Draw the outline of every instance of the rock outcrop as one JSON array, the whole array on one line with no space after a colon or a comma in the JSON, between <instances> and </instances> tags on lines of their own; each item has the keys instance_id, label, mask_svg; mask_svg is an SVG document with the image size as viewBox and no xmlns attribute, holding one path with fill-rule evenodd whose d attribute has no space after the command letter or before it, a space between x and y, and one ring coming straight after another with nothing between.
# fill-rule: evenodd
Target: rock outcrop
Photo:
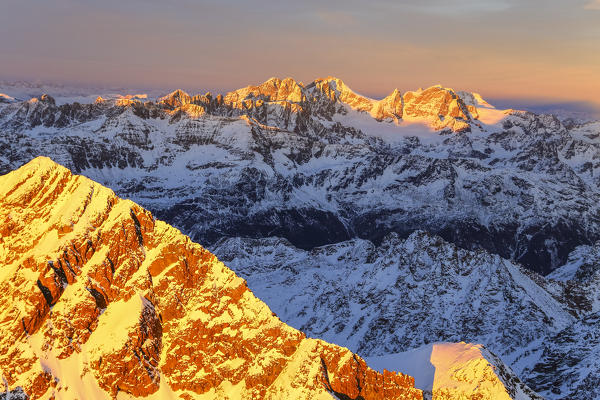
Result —
<instances>
[{"instance_id":1,"label":"rock outcrop","mask_svg":"<svg viewBox=\"0 0 600 400\"><path fill-rule=\"evenodd\" d=\"M265 399L298 398L422 399L421 392L413 388L414 378L393 372L378 373L368 368L362 359L344 348L313 339L281 322L247 287L245 281L237 276L209 252L131 201L118 199L112 191L82 176L77 176L46 158L37 158L26 165L0 178L0 375L11 393L24 393L32 398L115 398L120 392L134 397L169 396L189 399L203 394L207 398Z\"/></svg>"}]
</instances>

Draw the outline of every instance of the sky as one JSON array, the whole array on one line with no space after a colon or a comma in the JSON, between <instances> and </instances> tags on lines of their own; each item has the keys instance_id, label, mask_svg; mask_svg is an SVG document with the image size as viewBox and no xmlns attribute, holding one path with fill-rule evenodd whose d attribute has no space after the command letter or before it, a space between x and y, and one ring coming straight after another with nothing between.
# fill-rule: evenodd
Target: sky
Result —
<instances>
[{"instance_id":1,"label":"sky","mask_svg":"<svg viewBox=\"0 0 600 400\"><path fill-rule=\"evenodd\" d=\"M282 78L290 76L305 83L319 77L337 76L357 92L374 97L383 97L395 88L405 91L439 84L459 90L476 91L488 98L511 99L552 103L569 102L600 104L600 0L304 0L300 1L234 0L2 0L0 7L0 80L31 80L47 82L146 88L158 88L221 92L262 82L273 76Z\"/></svg>"}]
</instances>

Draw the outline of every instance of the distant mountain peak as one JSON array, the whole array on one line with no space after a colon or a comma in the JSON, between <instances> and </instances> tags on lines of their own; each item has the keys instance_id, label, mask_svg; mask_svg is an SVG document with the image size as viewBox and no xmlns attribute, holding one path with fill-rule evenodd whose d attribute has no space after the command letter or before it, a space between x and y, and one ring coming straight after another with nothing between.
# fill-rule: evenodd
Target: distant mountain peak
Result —
<instances>
[{"instance_id":1,"label":"distant mountain peak","mask_svg":"<svg viewBox=\"0 0 600 400\"><path fill-rule=\"evenodd\" d=\"M17 101L14 97L8 95L3 93L0 93L0 103L13 103Z\"/></svg>"},{"instance_id":2,"label":"distant mountain peak","mask_svg":"<svg viewBox=\"0 0 600 400\"><path fill-rule=\"evenodd\" d=\"M293 78L286 78L282 80L278 78L272 78L256 86L251 85L228 93L223 97L225 102L237 108L244 100L255 99L275 102L284 101L295 103L302 101L303 97L302 86L297 83Z\"/></svg>"},{"instance_id":3,"label":"distant mountain peak","mask_svg":"<svg viewBox=\"0 0 600 400\"><path fill-rule=\"evenodd\" d=\"M393 122L398 125L417 122L427 126L433 131L450 130L456 132L465 132L470 130L473 124L480 126L478 108L493 108L478 95L465 92L459 92L437 85L428 88L405 92L395 89L385 98L378 100L357 93L339 78L329 76L324 78L319 78L306 85L289 77L282 79L273 77L257 85L252 85L232 91L224 95L200 94L192 96L179 88L150 102L147 95L108 96L113 100L107 103L100 95L93 103L98 109L73 110L73 103L61 109L51 97L40 97L30 101L53 107L46 112L40 111L34 114L28 112L19 120L32 126L55 124L57 120L62 124L83 122L102 113L116 114L109 109L111 105L125 109L134 108L137 115L144 118L167 118L172 122L188 119L197 119L207 115L239 117L244 114L266 125L271 125L280 129L295 129L299 123L300 129L320 123L318 119L332 120L335 115L345 115L348 111L363 113L379 122ZM2 105L19 107L21 103ZM0 103L10 103L13 101L4 100Z\"/></svg>"},{"instance_id":4,"label":"distant mountain peak","mask_svg":"<svg viewBox=\"0 0 600 400\"><path fill-rule=\"evenodd\" d=\"M167 106L171 108L176 108L190 103L192 99L190 95L181 89L178 89L165 96L161 97L157 99L157 104Z\"/></svg>"}]
</instances>

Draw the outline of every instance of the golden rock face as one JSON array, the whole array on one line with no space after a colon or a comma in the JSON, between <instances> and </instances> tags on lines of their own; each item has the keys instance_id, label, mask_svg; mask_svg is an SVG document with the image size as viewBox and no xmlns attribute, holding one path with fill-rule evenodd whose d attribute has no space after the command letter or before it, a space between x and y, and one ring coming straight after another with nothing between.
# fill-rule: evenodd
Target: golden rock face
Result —
<instances>
[{"instance_id":1,"label":"golden rock face","mask_svg":"<svg viewBox=\"0 0 600 400\"><path fill-rule=\"evenodd\" d=\"M308 110L319 113L335 110L343 112L343 107L347 106L355 110L368 113L371 117L379 121L392 121L399 122L403 120L427 122L434 130L449 129L456 132L468 130L470 121L478 118L477 107L467 106L457 93L451 89L435 86L415 92L407 92L403 95L397 88L388 96L380 100L374 100L353 92L341 79L330 77L316 80L308 85L304 85L289 78L283 80L272 78L259 86L251 86L228 93L223 99L224 106L256 114L280 113L286 111L298 114Z\"/></svg>"},{"instance_id":2,"label":"golden rock face","mask_svg":"<svg viewBox=\"0 0 600 400\"><path fill-rule=\"evenodd\" d=\"M235 118L247 117L261 124L279 129L304 132L323 129L322 122L332 121L354 111L349 120L368 121L369 117L379 122L410 123L420 123L430 130L447 130L462 132L470 130L472 124L480 126L478 107L491 108L479 95L436 86L424 90L402 93L396 89L384 99L376 100L356 93L341 80L334 77L315 79L306 85L291 78L280 79L272 78L259 85L247 87L214 96L210 93L191 96L182 90L176 90L154 101L141 94L120 96L110 101L99 97L93 104L81 104L77 103L57 105L51 96L44 95L25 102L13 104L0 110L0 118L10 116L13 128L30 128L42 125L64 128L69 125L93 121L103 115L110 116L103 125L103 129L118 121L125 122L131 115L143 119L168 119L172 124L186 119ZM501 112L492 117L484 112L482 122L503 117Z\"/></svg>"},{"instance_id":3,"label":"golden rock face","mask_svg":"<svg viewBox=\"0 0 600 400\"><path fill-rule=\"evenodd\" d=\"M466 105L454 91L439 86L435 86L422 91L405 93L403 100L404 102L404 117L421 118L431 121L433 129L438 129L449 128L455 131L459 131L464 130L468 125L465 123L470 120L472 115Z\"/></svg>"},{"instance_id":4,"label":"golden rock face","mask_svg":"<svg viewBox=\"0 0 600 400\"><path fill-rule=\"evenodd\" d=\"M257 86L250 86L230 92L225 95L214 98L210 94L191 96L181 90L177 90L157 101L157 105L173 115L172 119L176 120L184 116L196 118L211 112L228 115L233 110L253 118L266 119L266 115L275 115L287 122L290 127L301 118L303 113L310 112L318 114L343 111L345 106L358 111L367 113L373 118L379 121L390 121L399 122L403 120L427 122L434 130L450 129L457 132L469 129L469 122L479 117L476 106L466 105L459 95L451 89L435 86L420 91L402 93L397 89L381 100L374 100L354 92L340 79L332 77L318 79L306 86L290 78L281 79L273 78Z\"/></svg>"},{"instance_id":5,"label":"golden rock face","mask_svg":"<svg viewBox=\"0 0 600 400\"><path fill-rule=\"evenodd\" d=\"M179 398L192 398L203 393L210 398L331 398L331 394L366 399L422 399L410 376L388 372L381 374L369 369L363 360L346 349L313 339L281 322L247 287L246 283L201 246L130 201L117 198L112 191L84 177L77 176L46 158L37 158L19 169L0 178L0 362L0 373L11 391L20 386L31 398L115 398L120 391L136 397L170 393Z\"/></svg>"},{"instance_id":6,"label":"golden rock face","mask_svg":"<svg viewBox=\"0 0 600 400\"><path fill-rule=\"evenodd\" d=\"M269 101L278 102L282 101L298 103L304 100L303 87L291 78L286 78L283 80L276 78L272 78L258 86L250 86L228 93L224 98L224 103L229 104L238 109L239 103L249 98L256 98L261 97L265 98Z\"/></svg>"},{"instance_id":7,"label":"golden rock face","mask_svg":"<svg viewBox=\"0 0 600 400\"><path fill-rule=\"evenodd\" d=\"M192 99L191 96L182 90L179 89L157 100L157 104L160 106L165 106L171 108L176 108L191 103Z\"/></svg>"}]
</instances>

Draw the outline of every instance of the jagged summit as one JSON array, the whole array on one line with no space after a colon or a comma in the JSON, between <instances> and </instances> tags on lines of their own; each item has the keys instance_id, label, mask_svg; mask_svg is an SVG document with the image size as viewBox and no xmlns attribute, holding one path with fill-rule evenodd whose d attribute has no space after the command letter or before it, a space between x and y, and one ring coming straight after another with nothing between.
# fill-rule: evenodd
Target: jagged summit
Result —
<instances>
[{"instance_id":1,"label":"jagged summit","mask_svg":"<svg viewBox=\"0 0 600 400\"><path fill-rule=\"evenodd\" d=\"M0 375L9 396L25 394L28 398L93 399L116 398L124 394L130 398L194 398L279 399L284 398L307 399L359 398L370 399L422 399L421 392L413 388L414 380L410 377L385 371L381 374L369 369L363 360L346 349L313 339L281 322L247 287L245 281L237 276L209 252L131 201L118 199L112 191L43 157L39 157L20 168L0 178Z\"/></svg>"},{"instance_id":2,"label":"jagged summit","mask_svg":"<svg viewBox=\"0 0 600 400\"><path fill-rule=\"evenodd\" d=\"M292 78L289 77L282 80L278 78L271 78L258 86L250 86L227 93L224 97L224 103L231 104L235 107L244 100L253 99L276 102L283 101L297 103L303 101L303 86L299 84Z\"/></svg>"},{"instance_id":3,"label":"jagged summit","mask_svg":"<svg viewBox=\"0 0 600 400\"><path fill-rule=\"evenodd\" d=\"M215 117L248 117L262 124L288 130L322 130L318 125L351 114L357 121L371 116L371 123L387 121L400 125L404 122L424 124L424 129L438 130L449 129L456 132L469 131L474 124L479 127L477 107L488 104L468 93L456 92L438 85L427 89L403 94L397 89L383 99L377 100L358 94L340 79L331 76L317 79L306 85L288 77L284 79L272 78L258 85L252 85L221 95L214 96L210 93L191 95L180 89L174 91L153 101L148 101L146 95L129 95L104 98L100 97L88 104L72 103L57 105L52 97L45 95L25 103L3 101L1 105L8 105L0 113L0 122L3 115L22 114L23 118L13 121L11 128L64 125L84 123L106 114L112 115L122 113L133 108L138 117L168 119L171 123L208 116ZM33 114L28 110L35 101L44 104L45 112ZM377 130L377 124L372 129Z\"/></svg>"},{"instance_id":4,"label":"jagged summit","mask_svg":"<svg viewBox=\"0 0 600 400\"><path fill-rule=\"evenodd\" d=\"M157 99L157 104L167 106L171 108L175 108L183 106L190 103L192 99L190 95L180 89L178 89L163 97Z\"/></svg>"},{"instance_id":5,"label":"jagged summit","mask_svg":"<svg viewBox=\"0 0 600 400\"><path fill-rule=\"evenodd\" d=\"M40 103L54 106L56 103L55 99L51 96L47 94L42 94L42 95L30 98L27 102L27 103L32 104Z\"/></svg>"},{"instance_id":6,"label":"jagged summit","mask_svg":"<svg viewBox=\"0 0 600 400\"><path fill-rule=\"evenodd\" d=\"M393 121L398 123L404 118L410 121L421 121L428 124L435 130L447 128L456 131L465 131L470 129L469 122L478 118L475 102L469 98L470 104L466 105L457 92L439 85L414 92L408 92L404 95L397 89L382 100L376 100L356 93L340 79L331 76L318 79L306 85L299 84L291 78L280 79L272 78L257 86L251 86L228 93L224 98L224 103L238 109L252 110L268 108L264 111L269 114L268 103L274 103L296 112L308 112L330 118L337 113L347 113L342 106L346 106L355 111L366 113L378 121ZM257 115L264 112L256 111Z\"/></svg>"}]
</instances>

